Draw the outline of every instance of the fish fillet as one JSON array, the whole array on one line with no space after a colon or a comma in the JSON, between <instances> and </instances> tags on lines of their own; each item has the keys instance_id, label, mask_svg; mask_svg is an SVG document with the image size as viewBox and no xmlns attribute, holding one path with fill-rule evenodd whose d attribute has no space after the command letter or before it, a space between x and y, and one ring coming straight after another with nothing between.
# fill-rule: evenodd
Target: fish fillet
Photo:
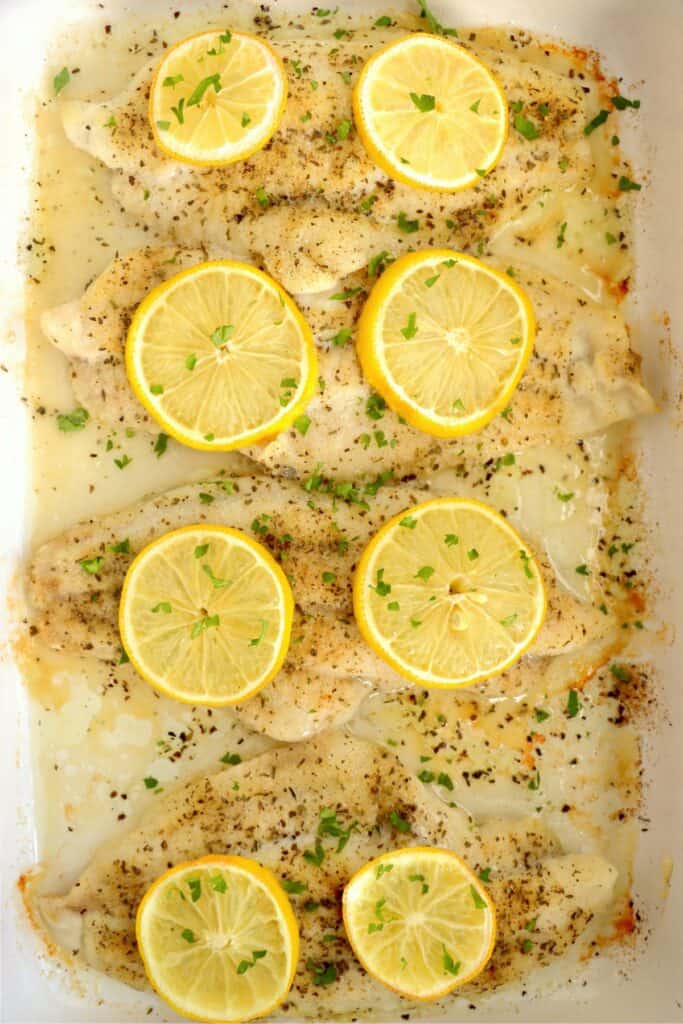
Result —
<instances>
[{"instance_id":1,"label":"fish fillet","mask_svg":"<svg viewBox=\"0 0 683 1024\"><path fill-rule=\"evenodd\" d=\"M273 473L304 476L322 464L329 475L354 477L391 469L404 473L436 464L446 466L475 457L482 443L489 454L538 442L559 443L605 430L610 424L652 411L654 403L640 381L640 358L632 351L625 322L617 307L600 305L585 298L579 290L530 268L517 271L534 304L538 326L534 355L507 411L474 436L445 443L408 425L381 403L367 406L372 394L361 373L352 338L342 348L334 342L343 328L353 329L371 281L365 272L344 280L344 288L359 288L362 292L346 302L333 299L328 292L300 297L299 302L317 337L320 385L306 412L311 422L305 436L293 427L266 444L246 451ZM113 425L127 424L155 429L153 420L135 398L128 383L124 362L125 335L135 308L153 286L206 257L207 250L160 247L139 250L115 259L80 298L42 314L44 334L69 358L76 399L95 417Z\"/></svg>"},{"instance_id":2,"label":"fish fillet","mask_svg":"<svg viewBox=\"0 0 683 1024\"><path fill-rule=\"evenodd\" d=\"M395 689L406 683L362 642L352 617L352 572L363 547L385 519L440 490L425 491L422 486L405 484L380 488L375 497L356 505L329 494L315 494L314 500L294 482L244 476L233 481L181 488L105 518L85 522L38 549L29 568L29 598L32 608L32 628L43 642L55 648L104 659L118 658L120 650L117 622L118 599L125 570L137 551L153 538L173 528L200 521L228 525L252 532L280 561L292 584L297 610L289 652L283 670L264 692L242 706L240 713L253 728L280 739L299 739L337 721L347 721L370 688ZM591 601L591 579L586 577L587 592L574 595L560 583L538 536L538 554L549 597L547 619L529 657L555 654L586 643L589 639L608 638L616 629L614 619L596 610ZM102 568L94 575L86 571L80 562L103 556ZM125 539L129 542L125 553L110 550ZM323 580L323 572L335 575L332 583ZM517 510L512 499L511 519Z\"/></svg>"},{"instance_id":3,"label":"fish fillet","mask_svg":"<svg viewBox=\"0 0 683 1024\"><path fill-rule=\"evenodd\" d=\"M606 860L592 855L559 855L556 840L531 819L515 822L501 820L486 831L472 826L464 812L445 806L403 768L394 756L370 743L334 732L299 745L279 748L215 775L203 777L174 791L131 833L102 847L68 894L40 899L41 914L55 933L69 933L69 945L86 963L138 988L147 987L135 940L134 919L138 903L149 884L170 865L210 853L236 853L257 858L281 877L306 883L306 891L293 897L301 930L302 949L294 985L285 1009L293 1014L365 1013L389 999L395 1012L409 1004L388 995L360 966L347 945L340 916L340 890L349 876L370 858L407 842L453 848L476 870L492 867L491 894L499 910L499 936L491 964L468 990L483 991L520 977L560 956L580 938L593 917L609 905L616 872ZM322 809L333 809L341 826L350 830L347 844L339 852L337 840L318 834ZM328 988L315 985L310 964L335 966L337 980ZM319 840L325 852L321 865L313 866L303 856ZM396 831L390 822L392 810L410 823L410 837ZM522 952L528 920L536 918L533 950Z\"/></svg>"},{"instance_id":4,"label":"fish fillet","mask_svg":"<svg viewBox=\"0 0 683 1024\"><path fill-rule=\"evenodd\" d=\"M147 121L147 99L155 62L145 65L121 94L106 102L63 101L62 118L68 139L112 168L114 195L131 215L164 235L192 243L248 242L257 221L266 225L261 237L272 240L280 229L297 239L295 249L279 255L280 277L291 291L316 290L311 284L325 275L344 276L366 263L370 255L382 248L383 229L401 213L421 223L409 244L444 244L456 238L459 246L473 245L487 231L553 188L583 187L593 175L594 161L591 146L583 131L604 87L596 75L583 73L579 80L577 60L554 49L529 48L523 53L501 53L486 37L462 40L462 44L487 61L499 78L510 103L524 102L526 114L539 120L538 107L546 109L539 138L530 140L513 130L499 165L478 187L442 198L426 217L421 193L389 179L368 157L355 131L338 140L337 126L351 119L351 90L363 62L380 46L405 34L404 28L382 29L372 26L354 31L340 44L304 33L272 33L272 41L285 61L289 80L289 99L280 127L268 146L236 165L217 169L195 168L169 160L156 147ZM344 211L345 218L338 222L349 242L340 247L335 235L325 231L301 232L293 225L301 221L301 207L310 218L311 196L316 197L317 213ZM264 211L255 194L263 188L269 203ZM412 18L405 24L419 26Z\"/></svg>"}]
</instances>

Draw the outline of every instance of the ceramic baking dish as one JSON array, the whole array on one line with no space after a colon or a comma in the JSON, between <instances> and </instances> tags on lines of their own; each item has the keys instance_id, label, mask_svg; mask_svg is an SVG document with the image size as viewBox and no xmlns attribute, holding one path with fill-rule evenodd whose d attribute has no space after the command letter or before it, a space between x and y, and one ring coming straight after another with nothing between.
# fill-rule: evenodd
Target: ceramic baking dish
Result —
<instances>
[{"instance_id":1,"label":"ceramic baking dish","mask_svg":"<svg viewBox=\"0 0 683 1024\"><path fill-rule=\"evenodd\" d=\"M683 747L683 706L679 678L682 648L675 626L683 616L683 530L681 526L683 436L677 426L683 350L683 294L679 274L683 219L679 182L683 153L683 65L680 42L683 37L683 5L680 0L564 0L435 0L433 7L445 23L463 25L508 24L561 38L571 44L600 51L607 71L618 77L627 96L633 88L642 101L641 113L621 139L645 186L638 200L636 218L636 275L628 307L636 346L643 354L646 381L663 410L638 426L636 444L651 537L656 613L664 638L647 653L655 669L656 708L643 745L644 799L634 881L635 902L643 924L634 951L596 957L570 983L552 994L523 1002L498 996L475 1014L460 1004L452 1019L607 1022L664 1022L683 1020L683 945L680 923L683 913L683 886L677 865L683 855L683 792L680 751ZM50 959L25 914L16 880L37 860L33 824L31 765L25 700L8 643L16 613L13 593L33 514L27 465L27 419L19 395L21 368L21 274L17 268L16 247L22 233L31 158L24 111L34 85L44 73L44 56L52 36L77 19L106 14L108 21L148 5L142 0L127 5L110 0L89 4L79 0L0 0L0 96L2 100L0 286L7 336L0 375L0 473L4 499L0 505L0 586L9 599L0 606L0 634L3 656L0 666L0 777L2 781L2 974L0 988L3 1021L45 1022L169 1020L145 997L106 980L68 980ZM344 10L383 11L380 3L343 3ZM665 881L672 861L674 868L670 886ZM183 8L202 6L181 0ZM296 7L277 0L275 7Z\"/></svg>"}]
</instances>

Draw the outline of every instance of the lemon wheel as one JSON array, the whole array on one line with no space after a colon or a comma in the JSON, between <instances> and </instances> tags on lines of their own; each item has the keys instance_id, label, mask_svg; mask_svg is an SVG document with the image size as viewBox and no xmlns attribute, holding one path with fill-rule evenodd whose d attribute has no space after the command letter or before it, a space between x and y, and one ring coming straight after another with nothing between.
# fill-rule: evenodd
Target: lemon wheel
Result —
<instances>
[{"instance_id":1,"label":"lemon wheel","mask_svg":"<svg viewBox=\"0 0 683 1024\"><path fill-rule=\"evenodd\" d=\"M485 504L469 499L443 498L422 503L394 517L380 529L364 551L354 577L354 610L359 627L367 643L403 676L426 687L454 688L473 684L504 670L528 649L542 625L547 601L539 569L527 545L505 519Z\"/></svg>"},{"instance_id":2,"label":"lemon wheel","mask_svg":"<svg viewBox=\"0 0 683 1024\"><path fill-rule=\"evenodd\" d=\"M423 1000L437 999L470 980L484 968L494 948L496 928L495 908L484 886L459 857L444 848L412 847L389 852L371 861L358 871L346 886L343 896L343 918L348 939L357 957L369 973L388 987L408 998Z\"/></svg>"},{"instance_id":3,"label":"lemon wheel","mask_svg":"<svg viewBox=\"0 0 683 1024\"><path fill-rule=\"evenodd\" d=\"M498 162L508 134L508 116L505 96L490 70L460 45L434 35L416 33L388 45L372 56L363 67L353 95L354 118L361 140L372 159L391 177L414 187L444 191L456 191L475 184Z\"/></svg>"},{"instance_id":4,"label":"lemon wheel","mask_svg":"<svg viewBox=\"0 0 683 1024\"><path fill-rule=\"evenodd\" d=\"M286 104L287 78L281 59L262 38L225 29L200 33L182 40L167 51L156 69L150 92L149 115L152 132L159 148L174 159L196 165L218 166L245 159L268 142L277 128Z\"/></svg>"},{"instance_id":5,"label":"lemon wheel","mask_svg":"<svg viewBox=\"0 0 683 1024\"><path fill-rule=\"evenodd\" d=\"M523 290L509 277L477 259L453 250L426 250L401 257L385 271L373 289L358 322L357 351L366 378L396 412L420 430L442 438L458 436L479 430L508 404L532 353L535 330L533 307Z\"/></svg>"},{"instance_id":6,"label":"lemon wheel","mask_svg":"<svg viewBox=\"0 0 683 1024\"><path fill-rule=\"evenodd\" d=\"M291 988L299 952L299 933L292 907L274 875L256 862L239 856L209 856L173 867L152 884L141 901L136 918L137 943L147 975L154 989L174 1010L190 1018L205 1021L244 1021L267 1014L281 1003Z\"/></svg>"},{"instance_id":7,"label":"lemon wheel","mask_svg":"<svg viewBox=\"0 0 683 1024\"><path fill-rule=\"evenodd\" d=\"M264 441L289 427L311 398L316 383L316 352L311 330L293 301L271 277L247 264L228 260L206 262L181 272L152 290L136 311L130 326L126 346L126 367L131 386L140 401L166 432L187 446L207 450L228 450Z\"/></svg>"},{"instance_id":8,"label":"lemon wheel","mask_svg":"<svg viewBox=\"0 0 683 1024\"><path fill-rule=\"evenodd\" d=\"M158 690L182 702L216 706L234 704L250 697L274 677L283 663L289 644L293 606L292 593L283 572L264 548L242 532L224 526L188 526L161 536L142 550L132 562L125 578L119 606L119 625L122 643L137 672Z\"/></svg>"}]
</instances>

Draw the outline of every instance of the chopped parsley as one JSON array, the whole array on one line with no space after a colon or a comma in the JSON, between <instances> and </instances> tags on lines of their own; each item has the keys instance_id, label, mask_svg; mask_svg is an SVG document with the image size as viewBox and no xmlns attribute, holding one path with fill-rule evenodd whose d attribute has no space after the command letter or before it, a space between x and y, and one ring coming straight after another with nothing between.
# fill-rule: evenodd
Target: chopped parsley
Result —
<instances>
[{"instance_id":1,"label":"chopped parsley","mask_svg":"<svg viewBox=\"0 0 683 1024\"><path fill-rule=\"evenodd\" d=\"M369 277L375 277L382 273L388 264L389 263L394 261L391 255L387 250L382 250L381 252L372 257L369 261L367 270Z\"/></svg>"},{"instance_id":2,"label":"chopped parsley","mask_svg":"<svg viewBox=\"0 0 683 1024\"><path fill-rule=\"evenodd\" d=\"M235 328L232 324L218 326L210 335L210 339L214 346L219 347L229 341L234 334Z\"/></svg>"},{"instance_id":3,"label":"chopped parsley","mask_svg":"<svg viewBox=\"0 0 683 1024\"><path fill-rule=\"evenodd\" d=\"M383 418L386 407L386 402L384 398L378 394L372 393L366 401L365 411L369 418L376 421Z\"/></svg>"},{"instance_id":4,"label":"chopped parsley","mask_svg":"<svg viewBox=\"0 0 683 1024\"><path fill-rule=\"evenodd\" d=\"M228 752L219 759L223 763L232 766L239 765L242 761L240 754Z\"/></svg>"},{"instance_id":5,"label":"chopped parsley","mask_svg":"<svg viewBox=\"0 0 683 1024\"><path fill-rule=\"evenodd\" d=\"M254 967L260 958L261 959L267 955L267 950L257 950L252 952L252 960L241 960L237 966L236 971L238 975L242 975L248 970Z\"/></svg>"},{"instance_id":6,"label":"chopped parsley","mask_svg":"<svg viewBox=\"0 0 683 1024\"><path fill-rule=\"evenodd\" d=\"M444 27L428 7L427 0L417 0L421 10L420 18L426 18L430 31L434 34L457 37L458 35L457 30L453 28Z\"/></svg>"},{"instance_id":7,"label":"chopped parsley","mask_svg":"<svg viewBox=\"0 0 683 1024\"><path fill-rule=\"evenodd\" d=\"M567 227L567 223L565 220L560 226L556 240L556 247L561 248L565 243L565 235Z\"/></svg>"},{"instance_id":8,"label":"chopped parsley","mask_svg":"<svg viewBox=\"0 0 683 1024\"><path fill-rule=\"evenodd\" d=\"M409 234L416 233L419 229L420 225L417 219L412 220L408 218L404 212L399 212L397 220L398 228L404 233Z\"/></svg>"},{"instance_id":9,"label":"chopped parsley","mask_svg":"<svg viewBox=\"0 0 683 1024\"><path fill-rule=\"evenodd\" d=\"M427 565L425 565L418 570L416 574L416 578L420 578L427 582L434 573L435 571L434 567Z\"/></svg>"},{"instance_id":10,"label":"chopped parsley","mask_svg":"<svg viewBox=\"0 0 683 1024\"><path fill-rule=\"evenodd\" d=\"M346 289L344 291L336 293L330 296L331 301L347 301L355 297L363 291L363 286L358 286L358 287Z\"/></svg>"},{"instance_id":11,"label":"chopped parsley","mask_svg":"<svg viewBox=\"0 0 683 1024\"><path fill-rule=\"evenodd\" d=\"M516 113L512 124L519 134L529 141L535 140L539 137L540 133L536 125L520 113Z\"/></svg>"},{"instance_id":12,"label":"chopped parsley","mask_svg":"<svg viewBox=\"0 0 683 1024\"><path fill-rule=\"evenodd\" d=\"M470 885L470 891L472 899L476 908L479 909L486 909L487 905L486 901L481 895L474 885Z\"/></svg>"},{"instance_id":13,"label":"chopped parsley","mask_svg":"<svg viewBox=\"0 0 683 1024\"><path fill-rule=\"evenodd\" d=\"M155 789L158 785L158 781L155 777L148 776L143 779L144 784L146 789Z\"/></svg>"},{"instance_id":14,"label":"chopped parsley","mask_svg":"<svg viewBox=\"0 0 683 1024\"><path fill-rule=\"evenodd\" d=\"M416 336L418 332L416 321L416 312L411 312L408 317L407 325L399 330L406 340L409 340Z\"/></svg>"},{"instance_id":15,"label":"chopped parsley","mask_svg":"<svg viewBox=\"0 0 683 1024\"><path fill-rule=\"evenodd\" d=\"M160 432L157 437L153 447L153 450L158 459L166 452L169 438L167 434Z\"/></svg>"},{"instance_id":16,"label":"chopped parsley","mask_svg":"<svg viewBox=\"0 0 683 1024\"><path fill-rule=\"evenodd\" d=\"M409 515L402 518L399 522L399 526L409 529L415 529L417 523L417 519Z\"/></svg>"},{"instance_id":17,"label":"chopped parsley","mask_svg":"<svg viewBox=\"0 0 683 1024\"><path fill-rule=\"evenodd\" d=\"M547 711L541 708L535 708L534 713L537 722L541 723L547 720L550 716L550 712Z\"/></svg>"},{"instance_id":18,"label":"chopped parsley","mask_svg":"<svg viewBox=\"0 0 683 1024\"><path fill-rule=\"evenodd\" d=\"M336 812L331 809L326 808L321 811L317 832L319 836L323 836L328 835L338 839L338 843L336 849L337 853L341 852L347 844L353 831L357 828L357 821L352 822L346 829L338 821Z\"/></svg>"},{"instance_id":19,"label":"chopped parsley","mask_svg":"<svg viewBox=\"0 0 683 1024\"><path fill-rule=\"evenodd\" d=\"M620 95L616 95L610 99L614 107L618 110L623 110L628 108L639 109L641 105L641 101L637 99L635 100L630 100Z\"/></svg>"},{"instance_id":20,"label":"chopped parsley","mask_svg":"<svg viewBox=\"0 0 683 1024\"><path fill-rule=\"evenodd\" d=\"M222 87L219 74L216 73L201 80L191 94L187 101L187 107L199 105L207 90L213 86L216 93L220 92Z\"/></svg>"},{"instance_id":21,"label":"chopped parsley","mask_svg":"<svg viewBox=\"0 0 683 1024\"><path fill-rule=\"evenodd\" d=\"M170 603L166 601L158 602L151 610L154 614L162 613L165 614L170 614L172 611L172 607Z\"/></svg>"},{"instance_id":22,"label":"chopped parsley","mask_svg":"<svg viewBox=\"0 0 683 1024\"><path fill-rule=\"evenodd\" d=\"M402 833L412 833L411 823L405 818L400 815L395 809L390 812L389 819L390 823L393 828Z\"/></svg>"},{"instance_id":23,"label":"chopped parsley","mask_svg":"<svg viewBox=\"0 0 683 1024\"><path fill-rule=\"evenodd\" d=\"M575 572L580 575L585 576L589 576L590 572L588 567L585 563L575 567Z\"/></svg>"},{"instance_id":24,"label":"chopped parsley","mask_svg":"<svg viewBox=\"0 0 683 1024\"><path fill-rule=\"evenodd\" d=\"M443 948L443 960L442 960L444 971L454 976L457 976L461 967L461 961L455 962L444 945Z\"/></svg>"},{"instance_id":25,"label":"chopped parsley","mask_svg":"<svg viewBox=\"0 0 683 1024\"><path fill-rule=\"evenodd\" d=\"M576 717L581 709L582 705L579 699L578 692L573 688L569 691L565 713L570 718Z\"/></svg>"},{"instance_id":26,"label":"chopped parsley","mask_svg":"<svg viewBox=\"0 0 683 1024\"><path fill-rule=\"evenodd\" d=\"M89 418L89 414L84 408L78 408L70 413L57 414L57 421L58 429L63 432L72 432L84 429Z\"/></svg>"},{"instance_id":27,"label":"chopped parsley","mask_svg":"<svg viewBox=\"0 0 683 1024\"><path fill-rule=\"evenodd\" d=\"M231 585L233 581L216 577L209 565L205 563L201 567L203 572L208 576L214 588L219 589L225 588Z\"/></svg>"},{"instance_id":28,"label":"chopped parsley","mask_svg":"<svg viewBox=\"0 0 683 1024\"><path fill-rule=\"evenodd\" d=\"M303 436L305 436L310 426L311 420L306 414L302 414L295 419L293 423L294 428Z\"/></svg>"},{"instance_id":29,"label":"chopped parsley","mask_svg":"<svg viewBox=\"0 0 683 1024\"><path fill-rule=\"evenodd\" d=\"M299 894L307 890L308 887L306 882L304 882L286 879L282 879L281 883L284 890L290 894Z\"/></svg>"},{"instance_id":30,"label":"chopped parsley","mask_svg":"<svg viewBox=\"0 0 683 1024\"><path fill-rule=\"evenodd\" d=\"M255 196L259 205L262 209L266 209L270 204L270 199L264 187L262 185L256 189Z\"/></svg>"},{"instance_id":31,"label":"chopped parsley","mask_svg":"<svg viewBox=\"0 0 683 1024\"><path fill-rule=\"evenodd\" d=\"M320 838L316 838L314 850L304 850L303 857L307 862L317 867L321 866L325 858L325 851L322 845Z\"/></svg>"},{"instance_id":32,"label":"chopped parsley","mask_svg":"<svg viewBox=\"0 0 683 1024\"><path fill-rule=\"evenodd\" d=\"M422 112L428 112L434 110L436 105L436 101L435 96L428 94L418 94L414 92L410 92L410 97L413 103L418 110Z\"/></svg>"},{"instance_id":33,"label":"chopped parsley","mask_svg":"<svg viewBox=\"0 0 683 1024\"><path fill-rule=\"evenodd\" d=\"M382 568L376 570L376 585L370 585L370 589L374 589L379 597L386 597L391 591L391 584L386 583L383 578L385 570Z\"/></svg>"},{"instance_id":34,"label":"chopped parsley","mask_svg":"<svg viewBox=\"0 0 683 1024\"><path fill-rule=\"evenodd\" d=\"M618 187L620 191L630 191L634 190L638 191L642 189L642 185L631 180L626 175L621 175L618 181Z\"/></svg>"},{"instance_id":35,"label":"chopped parsley","mask_svg":"<svg viewBox=\"0 0 683 1024\"><path fill-rule=\"evenodd\" d=\"M69 71L65 66L53 77L53 86L55 95L58 95L66 86L70 80L70 75Z\"/></svg>"},{"instance_id":36,"label":"chopped parsley","mask_svg":"<svg viewBox=\"0 0 683 1024\"><path fill-rule=\"evenodd\" d=\"M445 534L444 541L447 546L456 546L459 542L459 537L454 534Z\"/></svg>"},{"instance_id":37,"label":"chopped parsley","mask_svg":"<svg viewBox=\"0 0 683 1024\"><path fill-rule=\"evenodd\" d=\"M534 575L530 567L530 563L531 559L529 554L525 550L521 549L519 551L520 558L523 564L525 576L528 578L533 578Z\"/></svg>"},{"instance_id":38,"label":"chopped parsley","mask_svg":"<svg viewBox=\"0 0 683 1024\"><path fill-rule=\"evenodd\" d=\"M84 571L92 575L97 574L101 570L104 563L104 556L98 556L90 559L87 558L81 559L78 563Z\"/></svg>"},{"instance_id":39,"label":"chopped parsley","mask_svg":"<svg viewBox=\"0 0 683 1024\"><path fill-rule=\"evenodd\" d=\"M194 623L191 633L191 639L194 639L209 628L218 627L220 623L220 618L218 614L211 616L205 616Z\"/></svg>"},{"instance_id":40,"label":"chopped parsley","mask_svg":"<svg viewBox=\"0 0 683 1024\"><path fill-rule=\"evenodd\" d=\"M337 968L332 964L318 964L309 958L306 963L306 968L312 975L313 984L325 987L331 985L337 978Z\"/></svg>"},{"instance_id":41,"label":"chopped parsley","mask_svg":"<svg viewBox=\"0 0 683 1024\"><path fill-rule=\"evenodd\" d=\"M195 934L190 928L185 928L181 933L181 937L187 942L191 944L195 943L198 940Z\"/></svg>"},{"instance_id":42,"label":"chopped parsley","mask_svg":"<svg viewBox=\"0 0 683 1024\"><path fill-rule=\"evenodd\" d=\"M474 548L467 551L467 556L470 561L473 561L479 558L479 552Z\"/></svg>"},{"instance_id":43,"label":"chopped parsley","mask_svg":"<svg viewBox=\"0 0 683 1024\"><path fill-rule=\"evenodd\" d=\"M587 137L594 132L597 128L606 122L610 112L602 108L597 115L584 127L584 133Z\"/></svg>"}]
</instances>

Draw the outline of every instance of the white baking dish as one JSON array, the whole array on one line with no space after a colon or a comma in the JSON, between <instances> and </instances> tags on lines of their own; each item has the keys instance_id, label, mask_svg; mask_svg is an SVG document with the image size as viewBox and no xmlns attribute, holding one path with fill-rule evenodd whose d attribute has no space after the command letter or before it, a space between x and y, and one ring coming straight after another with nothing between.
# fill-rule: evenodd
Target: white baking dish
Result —
<instances>
[{"instance_id":1,"label":"white baking dish","mask_svg":"<svg viewBox=\"0 0 683 1024\"><path fill-rule=\"evenodd\" d=\"M608 73L621 77L626 95L633 89L642 100L641 114L624 133L623 142L646 186L639 197L637 215L637 277L630 307L636 346L643 352L646 381L663 406L661 413L639 426L637 443L652 538L652 562L659 620L668 626L667 640L649 650L658 697L657 709L644 743L645 802L634 884L637 909L644 920L634 954L597 957L561 990L523 1002L497 997L475 1015L464 1002L454 1005L453 1019L556 1021L677 1021L683 1019L683 943L679 923L683 915L683 884L675 868L670 888L664 883L668 857L676 864L683 854L683 805L679 751L683 745L683 703L678 686L678 669L683 648L676 639L675 624L683 612L683 532L681 525L683 438L677 428L683 337L683 295L678 272L683 216L678 187L683 153L683 63L679 46L683 33L683 2L674 0L544 0L543 4L529 0L435 0L433 7L446 23L471 25L508 23L559 37L572 44L601 51ZM32 821L31 765L25 704L18 675L8 655L0 664L0 776L2 780L2 971L0 994L3 1021L132 1021L172 1019L154 1000L92 975L77 985L50 961L25 916L16 879L36 862ZM44 70L42 57L53 34L72 21L95 14L115 23L117 15L142 8L143 2L63 0L0 0L0 93L3 111L2 180L0 250L2 310L16 334L2 357L3 368L21 364L20 277L14 252L23 228L22 215L31 156L21 105ZM0 372L0 473L5 499L0 506L0 583L11 604L0 609L0 636L6 641L17 613L12 601L16 572L30 530L30 490L25 467L26 425L14 374ZM401 5L362 1L341 6L381 12ZM182 8L202 9L200 3L182 0Z\"/></svg>"}]
</instances>

